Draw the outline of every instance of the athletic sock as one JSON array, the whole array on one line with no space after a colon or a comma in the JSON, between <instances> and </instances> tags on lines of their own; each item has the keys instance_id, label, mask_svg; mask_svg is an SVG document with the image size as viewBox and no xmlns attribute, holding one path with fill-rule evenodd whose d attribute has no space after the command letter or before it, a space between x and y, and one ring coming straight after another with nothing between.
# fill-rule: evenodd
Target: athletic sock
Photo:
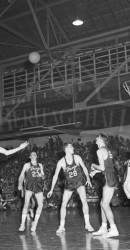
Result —
<instances>
[{"instance_id":1,"label":"athletic sock","mask_svg":"<svg viewBox=\"0 0 130 250\"><path fill-rule=\"evenodd\" d=\"M64 228L65 224L65 220L61 220L60 225L60 227Z\"/></svg>"},{"instance_id":2,"label":"athletic sock","mask_svg":"<svg viewBox=\"0 0 130 250\"><path fill-rule=\"evenodd\" d=\"M26 216L28 215L24 215L23 213L22 218L21 224L24 225L26 220Z\"/></svg>"}]
</instances>

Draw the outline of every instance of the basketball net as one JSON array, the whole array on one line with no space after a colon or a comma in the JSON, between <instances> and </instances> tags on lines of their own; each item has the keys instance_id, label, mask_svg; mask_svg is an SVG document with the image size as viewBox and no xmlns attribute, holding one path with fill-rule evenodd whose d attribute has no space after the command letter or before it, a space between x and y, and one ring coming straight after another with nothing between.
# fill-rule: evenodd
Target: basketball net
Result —
<instances>
[{"instance_id":1,"label":"basketball net","mask_svg":"<svg viewBox=\"0 0 130 250\"><path fill-rule=\"evenodd\" d=\"M130 95L130 81L127 81L123 83L123 86L126 92Z\"/></svg>"}]
</instances>

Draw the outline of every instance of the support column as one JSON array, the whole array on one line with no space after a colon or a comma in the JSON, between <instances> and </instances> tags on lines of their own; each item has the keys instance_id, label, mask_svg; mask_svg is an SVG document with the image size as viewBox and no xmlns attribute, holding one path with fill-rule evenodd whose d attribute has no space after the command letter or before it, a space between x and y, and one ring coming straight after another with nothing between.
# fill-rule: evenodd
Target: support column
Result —
<instances>
[{"instance_id":1,"label":"support column","mask_svg":"<svg viewBox=\"0 0 130 250\"><path fill-rule=\"evenodd\" d=\"M4 67L5 69L4 65L0 65L0 134L3 130L3 116L2 115L3 105L2 100L3 102L3 79Z\"/></svg>"},{"instance_id":2,"label":"support column","mask_svg":"<svg viewBox=\"0 0 130 250\"><path fill-rule=\"evenodd\" d=\"M75 108L76 98L76 85L75 70L75 53L76 52L72 51L71 60L71 64L72 78L72 94L73 106L73 110Z\"/></svg>"}]
</instances>

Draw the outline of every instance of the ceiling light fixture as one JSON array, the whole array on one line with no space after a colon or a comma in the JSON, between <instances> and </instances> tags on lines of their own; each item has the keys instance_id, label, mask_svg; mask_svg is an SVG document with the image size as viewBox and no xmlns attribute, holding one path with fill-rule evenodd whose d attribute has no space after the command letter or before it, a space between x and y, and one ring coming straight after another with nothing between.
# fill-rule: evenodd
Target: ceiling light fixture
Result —
<instances>
[{"instance_id":1,"label":"ceiling light fixture","mask_svg":"<svg viewBox=\"0 0 130 250\"><path fill-rule=\"evenodd\" d=\"M76 0L76 18L72 23L73 25L78 26L82 25L83 23L83 22L78 16L78 0Z\"/></svg>"},{"instance_id":2,"label":"ceiling light fixture","mask_svg":"<svg viewBox=\"0 0 130 250\"><path fill-rule=\"evenodd\" d=\"M76 26L79 26L83 24L83 21L81 19L77 18L78 19L74 20L72 24Z\"/></svg>"}]
</instances>

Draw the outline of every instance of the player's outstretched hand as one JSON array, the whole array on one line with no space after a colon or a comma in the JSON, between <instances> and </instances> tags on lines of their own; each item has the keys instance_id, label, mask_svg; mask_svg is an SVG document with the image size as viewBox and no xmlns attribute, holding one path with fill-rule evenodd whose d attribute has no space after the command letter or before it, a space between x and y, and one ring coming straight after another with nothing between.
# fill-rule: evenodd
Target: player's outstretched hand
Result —
<instances>
[{"instance_id":1,"label":"player's outstretched hand","mask_svg":"<svg viewBox=\"0 0 130 250\"><path fill-rule=\"evenodd\" d=\"M52 191L50 190L47 195L47 198L50 198L52 195Z\"/></svg>"},{"instance_id":2,"label":"player's outstretched hand","mask_svg":"<svg viewBox=\"0 0 130 250\"><path fill-rule=\"evenodd\" d=\"M94 170L92 171L91 171L89 175L90 175L91 178L93 178L96 173L96 171Z\"/></svg>"},{"instance_id":3,"label":"player's outstretched hand","mask_svg":"<svg viewBox=\"0 0 130 250\"><path fill-rule=\"evenodd\" d=\"M91 165L91 169L92 171L95 170L94 165L96 164L92 163Z\"/></svg>"},{"instance_id":4,"label":"player's outstretched hand","mask_svg":"<svg viewBox=\"0 0 130 250\"><path fill-rule=\"evenodd\" d=\"M99 170L95 170L91 171L89 175L90 175L91 178L93 178L96 173L101 173L101 171Z\"/></svg>"},{"instance_id":5,"label":"player's outstretched hand","mask_svg":"<svg viewBox=\"0 0 130 250\"><path fill-rule=\"evenodd\" d=\"M23 199L24 195L24 191L22 186L20 185L18 185L18 189L21 193L21 196Z\"/></svg>"},{"instance_id":6,"label":"player's outstretched hand","mask_svg":"<svg viewBox=\"0 0 130 250\"><path fill-rule=\"evenodd\" d=\"M92 184L89 178L87 178L86 185L89 185L87 186L92 187Z\"/></svg>"}]
</instances>

